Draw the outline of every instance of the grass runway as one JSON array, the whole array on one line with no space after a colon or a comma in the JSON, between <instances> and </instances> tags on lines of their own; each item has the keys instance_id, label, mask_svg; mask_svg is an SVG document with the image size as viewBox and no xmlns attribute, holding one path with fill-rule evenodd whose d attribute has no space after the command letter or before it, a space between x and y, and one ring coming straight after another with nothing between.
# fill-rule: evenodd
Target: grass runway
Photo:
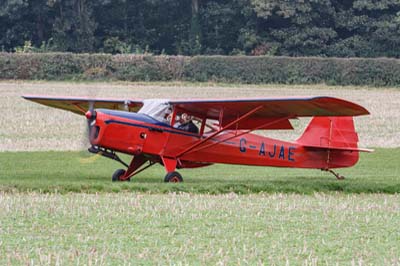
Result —
<instances>
[{"instance_id":1,"label":"grass runway","mask_svg":"<svg viewBox=\"0 0 400 266\"><path fill-rule=\"evenodd\" d=\"M122 167L119 163L100 157L85 157L87 152L6 152L0 153L0 191L29 192L55 192L60 193L77 192L88 193L132 191L154 193L183 192L194 193L216 194L233 192L243 194L266 192L271 193L287 193L312 194L316 192L373 193L400 193L400 167L398 163L400 156L400 149L385 149L381 148L372 153L361 153L360 162L354 167L337 171L348 178L339 182L332 174L316 170L242 166L228 165L214 165L209 167L196 169L183 169L178 171L184 176L184 184L166 184L162 181L165 174L164 168L159 165L153 167L133 177L131 182L123 182L111 183L111 175L116 169Z\"/></svg>"}]
</instances>

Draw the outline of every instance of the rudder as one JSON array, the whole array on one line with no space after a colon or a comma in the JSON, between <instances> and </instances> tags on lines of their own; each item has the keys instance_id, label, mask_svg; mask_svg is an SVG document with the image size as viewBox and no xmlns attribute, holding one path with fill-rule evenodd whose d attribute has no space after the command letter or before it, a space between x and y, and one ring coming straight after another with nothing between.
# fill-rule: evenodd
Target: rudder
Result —
<instances>
[{"instance_id":1,"label":"rudder","mask_svg":"<svg viewBox=\"0 0 400 266\"><path fill-rule=\"evenodd\" d=\"M344 150L354 150L358 151L358 135L355 130L354 124L353 117L314 117L309 124L300 138L296 142L301 145L308 147L331 149Z\"/></svg>"}]
</instances>

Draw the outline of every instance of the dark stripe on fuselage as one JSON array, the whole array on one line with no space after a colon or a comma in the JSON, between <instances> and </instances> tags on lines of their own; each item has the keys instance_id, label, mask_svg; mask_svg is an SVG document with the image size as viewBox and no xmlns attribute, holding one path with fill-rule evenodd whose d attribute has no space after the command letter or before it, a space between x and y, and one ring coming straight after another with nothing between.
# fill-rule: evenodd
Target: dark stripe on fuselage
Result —
<instances>
[{"instance_id":1,"label":"dark stripe on fuselage","mask_svg":"<svg viewBox=\"0 0 400 266\"><path fill-rule=\"evenodd\" d=\"M168 127L172 128L170 125L157 120L150 116L145 114L124 111L120 111L107 109L96 109L98 112L106 114L131 120L136 121L138 121L159 126Z\"/></svg>"},{"instance_id":2,"label":"dark stripe on fuselage","mask_svg":"<svg viewBox=\"0 0 400 266\"><path fill-rule=\"evenodd\" d=\"M154 127L150 125L135 123L121 121L117 120L114 120L110 119L112 120L107 120L104 122L108 125L109 124L120 124L130 126L143 128L150 129L159 129L166 132L174 134L183 135L193 137L200 138L200 136L195 134L192 134L187 132L175 130L171 130L170 128L166 127ZM155 125L157 124L153 124L151 125Z\"/></svg>"}]
</instances>

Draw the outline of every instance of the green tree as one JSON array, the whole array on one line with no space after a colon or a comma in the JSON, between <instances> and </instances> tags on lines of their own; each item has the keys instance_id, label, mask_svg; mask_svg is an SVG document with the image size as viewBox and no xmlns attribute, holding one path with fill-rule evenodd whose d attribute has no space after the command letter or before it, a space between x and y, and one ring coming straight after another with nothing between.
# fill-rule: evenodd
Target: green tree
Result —
<instances>
[{"instance_id":1,"label":"green tree","mask_svg":"<svg viewBox=\"0 0 400 266\"><path fill-rule=\"evenodd\" d=\"M269 43L273 46L277 46L279 54L295 56L306 55L324 55L327 48L335 39L337 36L334 26L335 9L330 0L314 0L292 1L285 1L273 0L269 1L261 0L251 0L255 12L260 20L258 24L258 33L262 38L264 43Z\"/></svg>"},{"instance_id":2,"label":"green tree","mask_svg":"<svg viewBox=\"0 0 400 266\"><path fill-rule=\"evenodd\" d=\"M340 10L335 18L336 30L339 36L338 41L332 45L329 55L340 56L360 56L364 57L391 56L399 57L400 55L398 48L400 44L400 26L399 22L400 2L397 0L385 0L381 1L363 0L355 1L339 1L335 2L336 6L340 7Z\"/></svg>"},{"instance_id":3,"label":"green tree","mask_svg":"<svg viewBox=\"0 0 400 266\"><path fill-rule=\"evenodd\" d=\"M46 0L8 0L0 2L0 46L5 50L12 51L14 47L23 45L25 41L31 41L33 45L40 46L42 42L48 40L51 36L52 15Z\"/></svg>"},{"instance_id":4,"label":"green tree","mask_svg":"<svg viewBox=\"0 0 400 266\"><path fill-rule=\"evenodd\" d=\"M202 35L201 33L202 39L203 53L208 54L229 54L237 50L241 51L244 49L243 44L239 40L242 33L248 29L248 27L252 23L245 21L248 17L251 21L251 14L248 13L249 1L247 0L207 0L203 0L200 9L200 20Z\"/></svg>"},{"instance_id":5,"label":"green tree","mask_svg":"<svg viewBox=\"0 0 400 266\"><path fill-rule=\"evenodd\" d=\"M95 31L97 49L104 52L113 53L128 52L132 52L136 49L144 48L147 44L146 29L144 25L145 4L144 0L131 1L125 0L97 0L93 8L94 10L94 18L97 23L97 27Z\"/></svg>"},{"instance_id":6,"label":"green tree","mask_svg":"<svg viewBox=\"0 0 400 266\"><path fill-rule=\"evenodd\" d=\"M38 51L38 47L58 51L124 53L149 51L155 53L194 55L201 54L229 54L305 56L376 57L381 56L400 57L400 0L289 0L285 1L275 0L125 0L2 0L0 4L0 50L15 51L17 47L29 46L28 51Z\"/></svg>"},{"instance_id":7,"label":"green tree","mask_svg":"<svg viewBox=\"0 0 400 266\"><path fill-rule=\"evenodd\" d=\"M94 52L95 39L94 32L96 28L97 24L94 20L92 14L92 4L90 0L48 0L56 15L53 27L53 39L55 48L60 51L79 52Z\"/></svg>"}]
</instances>

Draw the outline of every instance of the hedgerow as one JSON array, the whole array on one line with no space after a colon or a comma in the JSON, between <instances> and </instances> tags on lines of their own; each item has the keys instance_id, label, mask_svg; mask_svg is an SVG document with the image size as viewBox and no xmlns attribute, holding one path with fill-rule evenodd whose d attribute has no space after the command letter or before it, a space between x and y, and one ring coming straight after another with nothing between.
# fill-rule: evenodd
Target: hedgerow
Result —
<instances>
[{"instance_id":1,"label":"hedgerow","mask_svg":"<svg viewBox=\"0 0 400 266\"><path fill-rule=\"evenodd\" d=\"M309 57L280 57L258 56L197 56L193 57L177 56L127 55L93 54L53 53L0 53L0 79L55 80L115 80L138 81L183 81L206 82L210 81L219 82L255 84L269 83L292 84L309 84L324 83L332 85L360 85L383 86L400 86L400 60L387 58L331 58Z\"/></svg>"}]
</instances>

